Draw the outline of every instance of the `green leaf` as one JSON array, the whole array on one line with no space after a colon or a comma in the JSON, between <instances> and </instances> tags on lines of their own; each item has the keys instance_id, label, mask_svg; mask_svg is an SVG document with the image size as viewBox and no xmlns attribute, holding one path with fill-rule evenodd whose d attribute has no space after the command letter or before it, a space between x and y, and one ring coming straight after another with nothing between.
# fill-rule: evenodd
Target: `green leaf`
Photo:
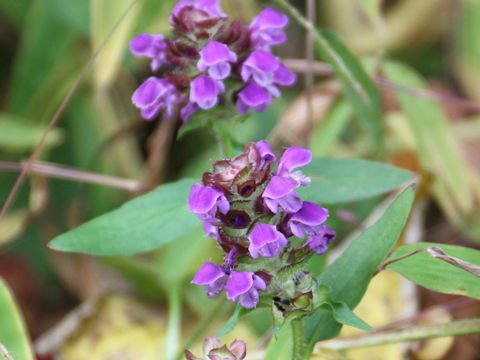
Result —
<instances>
[{"instance_id":1,"label":"green leaf","mask_svg":"<svg viewBox=\"0 0 480 360\"><path fill-rule=\"evenodd\" d=\"M220 330L216 333L215 337L221 337L227 334L232 331L238 322L241 317L254 310L244 308L239 304L238 303L233 314Z\"/></svg>"},{"instance_id":2,"label":"green leaf","mask_svg":"<svg viewBox=\"0 0 480 360\"><path fill-rule=\"evenodd\" d=\"M363 330L371 332L375 331L371 326L366 323L356 315L352 311L344 302L334 301L325 304L331 309L334 319L338 322L342 324L351 326Z\"/></svg>"},{"instance_id":3,"label":"green leaf","mask_svg":"<svg viewBox=\"0 0 480 360\"><path fill-rule=\"evenodd\" d=\"M292 325L288 324L282 327L279 332L277 338L273 336L268 347L266 356L264 360L289 360L291 359L293 339L292 338L292 333L291 326Z\"/></svg>"},{"instance_id":4,"label":"green leaf","mask_svg":"<svg viewBox=\"0 0 480 360\"><path fill-rule=\"evenodd\" d=\"M468 170L460 151L459 145L454 137L452 129L440 104L429 99L402 91L397 93L398 99L404 111L416 141L418 154L423 168L434 175L434 185L440 186L448 196L451 202L457 203L463 213L469 213L473 208L473 201L472 190L468 178ZM385 72L389 79L400 85L423 89L427 88L427 83L416 72L405 65L398 63L387 63L384 67Z\"/></svg>"},{"instance_id":5,"label":"green leaf","mask_svg":"<svg viewBox=\"0 0 480 360\"><path fill-rule=\"evenodd\" d=\"M0 278L0 317L1 321L0 330L0 342L15 360L33 360L33 356L26 331L25 327L22 320L11 293L5 283Z\"/></svg>"},{"instance_id":6,"label":"green leaf","mask_svg":"<svg viewBox=\"0 0 480 360\"><path fill-rule=\"evenodd\" d=\"M444 293L454 294L468 296L473 298L480 299L480 278L464 270L439 259L435 258L423 251L388 265L387 269L394 270L398 272L408 279L420 285L429 289ZM467 262L480 266L480 251L465 247L450 245L427 243L417 243L403 246L396 250L389 259L394 259L419 249L430 247L439 247L449 255Z\"/></svg>"},{"instance_id":7,"label":"green leaf","mask_svg":"<svg viewBox=\"0 0 480 360\"><path fill-rule=\"evenodd\" d=\"M118 209L98 217L72 230L57 237L50 242L49 246L56 250L108 256L129 255L149 251L160 247L186 234L199 225L199 221L194 214L189 212L187 206L187 198L194 181L190 179L184 179L179 181L161 186L149 193L141 196L126 203Z\"/></svg>"},{"instance_id":8,"label":"green leaf","mask_svg":"<svg viewBox=\"0 0 480 360\"><path fill-rule=\"evenodd\" d=\"M311 186L299 188L298 192L300 196L310 201L333 204L359 200L385 193L394 189L400 185L410 180L412 176L410 172L384 164L372 161L353 159L316 158L308 165L302 168L302 172L311 178Z\"/></svg>"},{"instance_id":9,"label":"green leaf","mask_svg":"<svg viewBox=\"0 0 480 360\"><path fill-rule=\"evenodd\" d=\"M22 118L8 113L0 113L0 148L9 151L23 152L24 151L33 149L39 142L44 132L46 127L38 124L29 122ZM57 145L63 140L63 132L59 129L54 128L49 133L46 139L45 146L49 147Z\"/></svg>"},{"instance_id":10,"label":"green leaf","mask_svg":"<svg viewBox=\"0 0 480 360\"><path fill-rule=\"evenodd\" d=\"M314 302L315 308L322 308L327 310L331 312L335 320L340 323L346 325L352 326L362 330L373 332L374 330L371 326L367 324L355 314L352 311L344 302L334 300L331 296L331 292L327 286L321 285L314 293Z\"/></svg>"},{"instance_id":11,"label":"green leaf","mask_svg":"<svg viewBox=\"0 0 480 360\"><path fill-rule=\"evenodd\" d=\"M379 266L388 254L399 237L407 219L414 199L414 191L410 186L391 204L380 219L357 238L353 242L341 256L321 274L318 280L321 285L325 285L330 289L332 298L345 303L350 309L354 309L364 295L371 278ZM337 335L341 327L328 311L320 311L314 315L305 319L307 344L309 351L312 351L314 344L318 341L331 338Z\"/></svg>"},{"instance_id":12,"label":"green leaf","mask_svg":"<svg viewBox=\"0 0 480 360\"><path fill-rule=\"evenodd\" d=\"M368 75L360 62L350 51L336 34L327 30L315 32L315 42L317 49L322 57L332 66L342 85L346 98L351 104L361 124L374 141L381 151L383 149L382 111L380 97L378 91L372 80Z\"/></svg>"}]
</instances>

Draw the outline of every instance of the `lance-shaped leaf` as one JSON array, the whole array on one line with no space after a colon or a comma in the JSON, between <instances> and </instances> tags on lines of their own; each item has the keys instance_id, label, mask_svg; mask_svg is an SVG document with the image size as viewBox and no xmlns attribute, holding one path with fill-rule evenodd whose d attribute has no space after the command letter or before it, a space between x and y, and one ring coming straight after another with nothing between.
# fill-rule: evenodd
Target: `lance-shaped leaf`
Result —
<instances>
[{"instance_id":1,"label":"lance-shaped leaf","mask_svg":"<svg viewBox=\"0 0 480 360\"><path fill-rule=\"evenodd\" d=\"M108 256L129 255L149 251L160 247L186 234L199 225L199 221L194 214L188 211L187 198L194 181L190 179L185 179L164 185L149 193L129 201L119 208L113 211L98 217L74 229L57 237L50 242L49 246L56 250Z\"/></svg>"},{"instance_id":2,"label":"lance-shaped leaf","mask_svg":"<svg viewBox=\"0 0 480 360\"><path fill-rule=\"evenodd\" d=\"M458 216L458 212L462 214L470 214L473 209L472 187L470 182L467 165L461 154L459 145L453 134L452 129L444 112L440 105L432 100L423 98L406 92L398 92L397 97L405 114L415 139L419 158L424 171L434 174L433 188L443 207L452 218ZM400 63L387 63L384 68L385 72L389 79L400 85L422 89L427 87L426 81L412 69ZM455 210L450 210L453 204Z\"/></svg>"},{"instance_id":3,"label":"lance-shaped leaf","mask_svg":"<svg viewBox=\"0 0 480 360\"><path fill-rule=\"evenodd\" d=\"M480 270L480 251L473 249L459 246L429 243L418 243L403 246L396 250L389 260L391 260L415 252L415 253L398 261L396 261L387 266L388 269L397 271L408 279L426 288L440 292L468 296L474 298L480 299L480 277L474 274ZM416 252L421 249L428 249L425 251ZM441 251L435 250L435 248L443 250L443 255Z\"/></svg>"},{"instance_id":4,"label":"lance-shaped leaf","mask_svg":"<svg viewBox=\"0 0 480 360\"><path fill-rule=\"evenodd\" d=\"M380 219L357 238L353 242L339 258L322 273L318 279L320 285L325 285L330 289L332 298L345 303L349 309L354 309L361 299L366 290L371 278L379 266L391 250L398 238L404 226L411 208L414 196L413 188L407 188L389 207ZM337 335L341 327L330 312L323 310L310 317L305 319L307 344L310 352L313 348L314 344L318 341L331 338Z\"/></svg>"},{"instance_id":5,"label":"lance-shaped leaf","mask_svg":"<svg viewBox=\"0 0 480 360\"><path fill-rule=\"evenodd\" d=\"M378 195L383 194L394 189L404 183L412 179L412 174L408 171L377 162L355 159L316 158L309 164L302 168L302 172L311 178L312 181L310 187L302 187L298 189L299 195L305 199L316 202L333 204L359 200Z\"/></svg>"},{"instance_id":6,"label":"lance-shaped leaf","mask_svg":"<svg viewBox=\"0 0 480 360\"><path fill-rule=\"evenodd\" d=\"M317 49L323 58L332 66L342 85L346 98L351 104L361 124L374 141L379 148L383 151L383 139L381 102L378 90L358 59L354 56L337 35L330 31L324 30L322 31L317 31L315 37L315 44Z\"/></svg>"},{"instance_id":7,"label":"lance-shaped leaf","mask_svg":"<svg viewBox=\"0 0 480 360\"><path fill-rule=\"evenodd\" d=\"M0 358L2 354L2 351L6 351L16 360L33 360L33 356L29 342L23 322L15 304L14 300L9 290L4 282L0 278ZM4 349L1 348L2 345Z\"/></svg>"}]
</instances>

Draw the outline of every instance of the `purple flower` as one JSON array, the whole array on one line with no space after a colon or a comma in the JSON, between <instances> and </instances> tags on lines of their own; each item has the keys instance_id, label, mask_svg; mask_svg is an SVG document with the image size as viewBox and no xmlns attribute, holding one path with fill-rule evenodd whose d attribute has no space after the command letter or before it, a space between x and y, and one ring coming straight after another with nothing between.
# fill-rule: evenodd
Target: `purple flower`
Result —
<instances>
[{"instance_id":1,"label":"purple flower","mask_svg":"<svg viewBox=\"0 0 480 360\"><path fill-rule=\"evenodd\" d=\"M275 70L274 75L274 83L275 83L282 86L290 86L294 84L296 80L296 75L287 68L283 63L279 62L279 67Z\"/></svg>"},{"instance_id":2,"label":"purple flower","mask_svg":"<svg viewBox=\"0 0 480 360\"><path fill-rule=\"evenodd\" d=\"M326 220L329 214L328 210L315 203L304 201L302 207L299 211L292 215L288 222L288 225L293 234L302 239L305 237L305 233L310 234L315 234L323 232L323 224Z\"/></svg>"},{"instance_id":3,"label":"purple flower","mask_svg":"<svg viewBox=\"0 0 480 360\"><path fill-rule=\"evenodd\" d=\"M266 51L258 50L251 53L246 59L242 66L241 73L242 80L247 83L251 79L260 85L264 87L268 87L274 83L274 75L275 71L279 66L279 62L277 58L271 53Z\"/></svg>"},{"instance_id":4,"label":"purple flower","mask_svg":"<svg viewBox=\"0 0 480 360\"><path fill-rule=\"evenodd\" d=\"M214 40L211 40L200 52L200 59L197 66L200 71L205 72L208 68L208 74L213 78L217 80L222 80L228 77L231 71L231 66L229 62L237 62L237 55L229 49L227 45Z\"/></svg>"},{"instance_id":5,"label":"purple flower","mask_svg":"<svg viewBox=\"0 0 480 360\"><path fill-rule=\"evenodd\" d=\"M199 108L197 104L189 102L189 103L182 108L180 112L180 117L183 122L183 123L187 123L194 114L198 112Z\"/></svg>"},{"instance_id":6,"label":"purple flower","mask_svg":"<svg viewBox=\"0 0 480 360\"><path fill-rule=\"evenodd\" d=\"M193 7L194 9L203 11L212 17L217 18L228 17L221 9L220 4L220 0L196 0L192 1L186 0L182 0L177 3L172 12L172 16L178 17L181 11L186 7Z\"/></svg>"},{"instance_id":7,"label":"purple flower","mask_svg":"<svg viewBox=\"0 0 480 360\"><path fill-rule=\"evenodd\" d=\"M258 290L264 291L266 288L266 284L263 279L253 272L243 272L231 271L225 286L225 289L227 293L227 298L233 301L238 301L244 307L249 309L251 308L255 308L259 301L259 297Z\"/></svg>"},{"instance_id":8,"label":"purple flower","mask_svg":"<svg viewBox=\"0 0 480 360\"><path fill-rule=\"evenodd\" d=\"M218 231L218 227L213 224L219 220L213 217L208 219L204 220L203 224L203 228L205 232L205 237L210 237L216 239L218 239L219 232Z\"/></svg>"},{"instance_id":9,"label":"purple flower","mask_svg":"<svg viewBox=\"0 0 480 360\"><path fill-rule=\"evenodd\" d=\"M273 176L263 192L262 197L263 197L265 206L274 213L277 213L279 206L284 209L288 213L295 213L300 210L302 206L302 201L294 190L300 185L290 179L285 177Z\"/></svg>"},{"instance_id":10,"label":"purple flower","mask_svg":"<svg viewBox=\"0 0 480 360\"><path fill-rule=\"evenodd\" d=\"M275 225L270 225L261 223L257 223L255 227L248 237L249 241L250 241L249 250L250 253L253 258L258 258L260 255L266 258L270 258L274 257L278 255L281 247L287 245L287 239L282 233L278 231Z\"/></svg>"},{"instance_id":11,"label":"purple flower","mask_svg":"<svg viewBox=\"0 0 480 360\"><path fill-rule=\"evenodd\" d=\"M251 82L243 89L238 93L237 108L241 114L246 114L249 108L251 108L255 111L263 111L270 105L272 98L271 94L258 84Z\"/></svg>"},{"instance_id":12,"label":"purple flower","mask_svg":"<svg viewBox=\"0 0 480 360\"><path fill-rule=\"evenodd\" d=\"M257 168L262 169L265 164L270 162L274 162L276 161L276 157L273 151L265 140L261 140L256 143L256 146L258 150L261 157L261 162L259 166Z\"/></svg>"},{"instance_id":13,"label":"purple flower","mask_svg":"<svg viewBox=\"0 0 480 360\"><path fill-rule=\"evenodd\" d=\"M218 94L225 91L223 84L209 76L201 75L193 80L191 83L190 101L197 104L201 108L206 110L212 108L217 104L218 100Z\"/></svg>"},{"instance_id":14,"label":"purple flower","mask_svg":"<svg viewBox=\"0 0 480 360\"><path fill-rule=\"evenodd\" d=\"M312 158L312 152L309 150L297 147L289 147L284 153L279 161L279 164L275 175L283 177L287 177L293 180L303 186L308 186L310 183L310 178L304 175L301 171L297 171L293 172L294 169L298 167L303 166L311 162Z\"/></svg>"},{"instance_id":15,"label":"purple flower","mask_svg":"<svg viewBox=\"0 0 480 360\"><path fill-rule=\"evenodd\" d=\"M143 33L134 37L130 42L130 49L133 55L144 57L152 58L151 67L152 71L156 72L161 66L168 63L166 56L167 43L163 35L155 35Z\"/></svg>"},{"instance_id":16,"label":"purple flower","mask_svg":"<svg viewBox=\"0 0 480 360\"><path fill-rule=\"evenodd\" d=\"M172 118L176 106L183 100L183 97L174 84L165 79L161 79L154 77L150 77L135 91L132 97L132 101L135 106L140 109L142 117L148 120L153 119L160 111L164 110L164 119Z\"/></svg>"},{"instance_id":17,"label":"purple flower","mask_svg":"<svg viewBox=\"0 0 480 360\"><path fill-rule=\"evenodd\" d=\"M223 192L214 188L198 184L193 184L188 200L188 207L190 212L195 212L200 219L205 220L209 220L214 217L218 209L223 214L227 214L230 206L228 201Z\"/></svg>"},{"instance_id":18,"label":"purple flower","mask_svg":"<svg viewBox=\"0 0 480 360\"><path fill-rule=\"evenodd\" d=\"M250 26L252 47L255 49L269 50L270 46L274 45L278 45L282 43L287 39L283 29L288 23L289 20L287 16L279 13L273 9L269 8L266 8L257 15L253 20Z\"/></svg>"},{"instance_id":19,"label":"purple flower","mask_svg":"<svg viewBox=\"0 0 480 360\"><path fill-rule=\"evenodd\" d=\"M202 358L197 357L192 353L188 349L184 351L187 360L201 360L205 359L214 360L243 360L246 356L247 352L246 343L240 340L234 340L228 348L217 338L215 337L205 338L203 345L203 353L204 357Z\"/></svg>"},{"instance_id":20,"label":"purple flower","mask_svg":"<svg viewBox=\"0 0 480 360\"><path fill-rule=\"evenodd\" d=\"M279 97L281 94L276 85L288 86L293 85L296 79L295 75L271 53L263 50L256 50L250 54L242 65L241 72L242 81L247 82L251 80L263 87L275 97Z\"/></svg>"},{"instance_id":21,"label":"purple flower","mask_svg":"<svg viewBox=\"0 0 480 360\"><path fill-rule=\"evenodd\" d=\"M315 251L317 255L321 255L325 253L328 249L327 245L336 238L335 232L329 227L325 225L321 225L316 231L316 234L309 235L307 240L304 245L309 247L313 251Z\"/></svg>"},{"instance_id":22,"label":"purple flower","mask_svg":"<svg viewBox=\"0 0 480 360\"><path fill-rule=\"evenodd\" d=\"M206 285L205 290L209 298L215 297L225 286L227 282L228 276L225 272L222 266L220 266L207 262L201 266L191 283L199 285Z\"/></svg>"}]
</instances>

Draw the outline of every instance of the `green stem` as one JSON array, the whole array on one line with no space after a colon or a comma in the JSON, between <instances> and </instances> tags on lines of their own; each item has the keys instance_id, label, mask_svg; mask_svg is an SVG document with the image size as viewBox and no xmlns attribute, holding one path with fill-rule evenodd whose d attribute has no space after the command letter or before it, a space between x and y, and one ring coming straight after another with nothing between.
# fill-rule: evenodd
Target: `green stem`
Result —
<instances>
[{"instance_id":1,"label":"green stem","mask_svg":"<svg viewBox=\"0 0 480 360\"><path fill-rule=\"evenodd\" d=\"M424 325L419 325L401 329L384 331L360 336L353 337L339 338L318 343L315 348L314 353L318 354L322 352L322 348L326 348L336 350L340 350L381 345L409 341L426 339L473 334L480 333L480 318L469 319L453 321L449 323Z\"/></svg>"},{"instance_id":2,"label":"green stem","mask_svg":"<svg viewBox=\"0 0 480 360\"><path fill-rule=\"evenodd\" d=\"M166 338L165 359L168 360L174 360L176 356L177 352L180 334L181 316L181 304L180 287L178 282L172 282L169 287L168 296L168 303L169 307L168 312L168 326Z\"/></svg>"},{"instance_id":3,"label":"green stem","mask_svg":"<svg viewBox=\"0 0 480 360\"><path fill-rule=\"evenodd\" d=\"M303 320L302 318L298 318L291 321L292 337L293 341L292 354L291 360L304 360L305 342L305 336Z\"/></svg>"}]
</instances>

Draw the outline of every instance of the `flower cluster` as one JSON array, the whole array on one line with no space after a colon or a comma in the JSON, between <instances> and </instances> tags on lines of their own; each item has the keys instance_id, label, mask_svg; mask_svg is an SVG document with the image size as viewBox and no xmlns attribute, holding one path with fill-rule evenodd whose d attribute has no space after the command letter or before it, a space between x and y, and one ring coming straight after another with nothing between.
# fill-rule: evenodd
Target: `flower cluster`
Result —
<instances>
[{"instance_id":1,"label":"flower cluster","mask_svg":"<svg viewBox=\"0 0 480 360\"><path fill-rule=\"evenodd\" d=\"M304 261L314 254L320 255L326 252L328 244L335 238L335 234L325 223L329 211L315 203L301 200L295 189L310 185L310 179L296 169L311 162L312 155L309 150L296 147L289 147L277 163L275 155L267 143L262 140L256 143L247 144L243 153L237 157L213 162L213 171L203 174L203 184L196 184L192 187L188 202L189 210L195 213L203 222L206 235L215 238L226 254L222 266L208 262L203 265L197 273L192 283L205 286L206 294L212 298L225 289L228 299L238 302L245 308L255 308L259 302L260 296L259 292L271 296L274 301L282 301L284 305L293 305L296 299L314 290L316 284L313 278L304 269Z\"/></svg>"},{"instance_id":2,"label":"flower cluster","mask_svg":"<svg viewBox=\"0 0 480 360\"><path fill-rule=\"evenodd\" d=\"M290 86L296 81L295 75L272 54L271 47L282 43L287 39L284 30L289 18L268 7L257 15L247 28L239 19L231 21L219 6L220 0L180 0L174 8L170 19L173 29L172 36L167 39L163 35L139 34L130 41L130 49L134 55L151 59L151 70L156 74L160 72L162 77L150 76L135 92L132 98L133 104L140 109L142 117L149 120L161 113L165 119L173 117L176 109L181 107L180 117L185 122L200 109L209 110L218 104L235 106L242 115L249 110L262 111L268 107L274 97L280 97L278 86Z\"/></svg>"},{"instance_id":3,"label":"flower cluster","mask_svg":"<svg viewBox=\"0 0 480 360\"><path fill-rule=\"evenodd\" d=\"M204 358L197 357L188 350L184 351L187 360L242 360L246 357L247 351L245 342L241 340L234 340L228 348L217 338L215 337L205 338L203 345L203 352Z\"/></svg>"}]
</instances>

